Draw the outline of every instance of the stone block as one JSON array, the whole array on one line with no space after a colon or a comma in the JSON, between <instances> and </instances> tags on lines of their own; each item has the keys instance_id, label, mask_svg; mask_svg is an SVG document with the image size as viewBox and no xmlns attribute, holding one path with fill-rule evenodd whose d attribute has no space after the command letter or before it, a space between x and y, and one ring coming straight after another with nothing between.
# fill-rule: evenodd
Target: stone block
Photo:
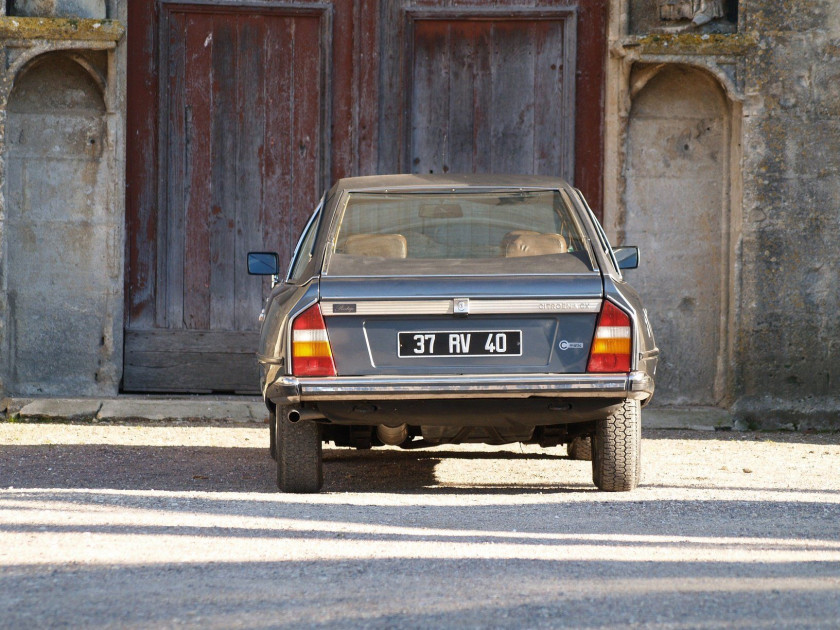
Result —
<instances>
[{"instance_id":1,"label":"stone block","mask_svg":"<svg viewBox=\"0 0 840 630\"><path fill-rule=\"evenodd\" d=\"M129 420L178 421L210 421L263 422L267 417L268 413L264 403L260 400L217 400L194 398L181 400L175 399L121 397L104 401L97 417L101 420L112 421Z\"/></svg>"},{"instance_id":2,"label":"stone block","mask_svg":"<svg viewBox=\"0 0 840 630\"><path fill-rule=\"evenodd\" d=\"M747 2L741 0L742 4L747 5L744 10L745 30L760 32L786 32L828 31L836 34L840 34L840 17L837 10L838 6L836 0L788 0L781 2L774 0L761 0L757 2Z\"/></svg>"},{"instance_id":3,"label":"stone block","mask_svg":"<svg viewBox=\"0 0 840 630\"><path fill-rule=\"evenodd\" d=\"M98 399L59 399L49 398L34 400L21 408L18 415L24 419L79 420L90 420L95 418L102 404Z\"/></svg>"},{"instance_id":4,"label":"stone block","mask_svg":"<svg viewBox=\"0 0 840 630\"><path fill-rule=\"evenodd\" d=\"M92 224L114 219L107 216L105 202L110 195L108 190L97 190L98 168L94 165L91 173L82 173L82 177L75 179L76 186L68 187L69 178L61 173L70 170L79 171L77 162L69 169L66 161L32 160L23 160L13 157L6 162L6 177L7 205L12 223L16 226L26 224L37 230L38 225L51 229L61 229L61 224L83 223Z\"/></svg>"},{"instance_id":5,"label":"stone block","mask_svg":"<svg viewBox=\"0 0 840 630\"><path fill-rule=\"evenodd\" d=\"M78 294L82 296L89 293L98 294L116 288L115 276L121 252L121 243L116 226L75 223L46 222L42 223L22 223L7 227L8 245L7 271L10 291L17 290L31 294L38 293L48 300L50 295Z\"/></svg>"},{"instance_id":6,"label":"stone block","mask_svg":"<svg viewBox=\"0 0 840 630\"><path fill-rule=\"evenodd\" d=\"M9 292L10 341L10 386L15 394L27 396L50 395L101 395L115 391L118 384L107 378L103 378L102 367L107 367L114 351L109 342L113 337L113 318L109 313L113 301L104 296L93 293L78 295L71 301L69 297L48 300L40 294Z\"/></svg>"},{"instance_id":7,"label":"stone block","mask_svg":"<svg viewBox=\"0 0 840 630\"><path fill-rule=\"evenodd\" d=\"M72 17L102 19L107 17L106 0L13 0L11 14L20 16L41 17Z\"/></svg>"},{"instance_id":8,"label":"stone block","mask_svg":"<svg viewBox=\"0 0 840 630\"><path fill-rule=\"evenodd\" d=\"M735 429L764 430L829 431L836 431L840 423L840 399L836 396L792 396L763 394L755 396L744 396L738 399L733 407L733 414L736 418Z\"/></svg>"},{"instance_id":9,"label":"stone block","mask_svg":"<svg viewBox=\"0 0 840 630\"><path fill-rule=\"evenodd\" d=\"M693 180L720 180L726 156L721 154L721 146L724 136L724 120L717 118L699 119L695 117L674 118L654 118L638 120L634 129L639 138L634 144L630 158L635 173L654 177L683 178Z\"/></svg>"},{"instance_id":10,"label":"stone block","mask_svg":"<svg viewBox=\"0 0 840 630\"><path fill-rule=\"evenodd\" d=\"M734 421L732 416L727 410L713 407L661 407L654 404L644 409L642 413L644 427L651 429L686 429L711 431L716 430L724 430L732 428Z\"/></svg>"},{"instance_id":11,"label":"stone block","mask_svg":"<svg viewBox=\"0 0 840 630\"><path fill-rule=\"evenodd\" d=\"M106 137L105 122L102 116L82 114L76 115L33 114L24 114L16 112L10 114L7 126L7 143L17 159L38 159L83 161L92 160L96 161L101 158Z\"/></svg>"}]
</instances>

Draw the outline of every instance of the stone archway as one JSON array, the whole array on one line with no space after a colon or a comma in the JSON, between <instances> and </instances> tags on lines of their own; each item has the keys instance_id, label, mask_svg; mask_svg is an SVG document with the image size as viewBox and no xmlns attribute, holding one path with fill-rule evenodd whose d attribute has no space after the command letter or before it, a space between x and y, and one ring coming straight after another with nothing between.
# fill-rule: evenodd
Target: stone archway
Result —
<instances>
[{"instance_id":1,"label":"stone archway","mask_svg":"<svg viewBox=\"0 0 840 630\"><path fill-rule=\"evenodd\" d=\"M662 354L657 382L657 402L666 405L714 406L725 403L729 344L727 337L730 287L730 216L732 107L718 81L706 72L682 65L636 69L637 93L632 103L628 128L625 173L625 242L640 245L644 255L642 269L629 273L628 278L644 297Z\"/></svg>"},{"instance_id":2,"label":"stone archway","mask_svg":"<svg viewBox=\"0 0 840 630\"><path fill-rule=\"evenodd\" d=\"M106 63L93 52L82 58L75 52L52 52L34 58L18 74L7 104L5 169L3 187L5 206L5 239L4 274L6 278L7 318L4 389L19 395L55 394L94 395L114 390L119 377L110 358L115 348L115 331L121 328L121 227L114 214L113 165L107 154L113 141L109 135L102 76L94 68Z\"/></svg>"}]
</instances>

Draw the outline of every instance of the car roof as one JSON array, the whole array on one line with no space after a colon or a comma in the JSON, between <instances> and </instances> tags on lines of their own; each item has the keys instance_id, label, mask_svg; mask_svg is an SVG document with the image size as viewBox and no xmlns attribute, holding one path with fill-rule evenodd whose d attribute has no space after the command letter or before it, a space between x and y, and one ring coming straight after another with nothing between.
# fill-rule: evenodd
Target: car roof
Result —
<instances>
[{"instance_id":1,"label":"car roof","mask_svg":"<svg viewBox=\"0 0 840 630\"><path fill-rule=\"evenodd\" d=\"M424 189L444 187L467 188L472 187L485 189L492 188L531 188L554 189L568 188L569 184L564 179L557 177L526 175L468 174L419 174L392 174L342 178L334 186L335 192L352 191L364 191L402 189Z\"/></svg>"}]
</instances>

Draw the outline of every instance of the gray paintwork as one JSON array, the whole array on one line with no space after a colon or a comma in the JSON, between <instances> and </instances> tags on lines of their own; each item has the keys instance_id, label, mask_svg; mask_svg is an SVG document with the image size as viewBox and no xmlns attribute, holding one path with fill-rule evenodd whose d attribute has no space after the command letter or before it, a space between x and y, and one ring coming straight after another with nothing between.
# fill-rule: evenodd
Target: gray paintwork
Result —
<instances>
[{"instance_id":1,"label":"gray paintwork","mask_svg":"<svg viewBox=\"0 0 840 630\"><path fill-rule=\"evenodd\" d=\"M510 415L510 401L524 398L575 399L579 407L598 413L629 397L647 403L652 395L658 352L639 296L623 279L609 251L604 251L602 233L581 195L561 179L526 176L429 176L397 175L342 179L329 191L311 228L318 230L312 254L299 247L285 281L278 284L267 301L258 354L262 369L261 387L268 403L311 410L306 418L323 419L330 411L318 410L319 400L325 409L336 409L335 401L401 401L399 415L410 415L411 406L403 401L499 398L500 413ZM594 270L588 273L503 276L460 276L388 277L386 268L380 277L328 277L320 274L334 235L336 213L348 192L366 190L412 191L465 188L479 189L515 188L561 190L570 200L589 238ZM332 378L298 378L291 376L289 324L297 315L317 301L407 305L380 315L333 315L323 309L338 375ZM634 349L631 375L589 375L585 372L598 312L542 312L538 309L564 299L599 305L607 298L632 316ZM522 330L522 356L397 358L396 345L398 331L473 331ZM509 300L512 305L534 300L539 305L527 314L508 313L422 316L411 312L411 301L448 300L467 298L475 304ZM565 417L558 412L547 418L542 414L533 424L563 423L592 419L592 413ZM331 415L332 422L380 424L375 413L369 419L348 413ZM482 415L482 423L494 424L493 413ZM448 424L444 412L438 423ZM519 422L528 425L528 418L519 418ZM452 426L463 423L453 417ZM571 344L561 350L563 340Z\"/></svg>"}]
</instances>

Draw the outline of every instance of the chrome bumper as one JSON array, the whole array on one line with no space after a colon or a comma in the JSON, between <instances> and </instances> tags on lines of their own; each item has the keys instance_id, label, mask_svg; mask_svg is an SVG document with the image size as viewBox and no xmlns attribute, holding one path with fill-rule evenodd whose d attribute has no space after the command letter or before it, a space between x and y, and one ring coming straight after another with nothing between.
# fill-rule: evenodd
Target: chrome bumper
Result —
<instances>
[{"instance_id":1,"label":"chrome bumper","mask_svg":"<svg viewBox=\"0 0 840 630\"><path fill-rule=\"evenodd\" d=\"M302 402L353 400L441 399L450 398L518 398L541 397L618 398L645 400L654 394L654 382L647 373L637 371L626 374L568 374L416 376L373 376L314 378L280 377L266 388L265 397L278 404L296 404Z\"/></svg>"}]
</instances>

